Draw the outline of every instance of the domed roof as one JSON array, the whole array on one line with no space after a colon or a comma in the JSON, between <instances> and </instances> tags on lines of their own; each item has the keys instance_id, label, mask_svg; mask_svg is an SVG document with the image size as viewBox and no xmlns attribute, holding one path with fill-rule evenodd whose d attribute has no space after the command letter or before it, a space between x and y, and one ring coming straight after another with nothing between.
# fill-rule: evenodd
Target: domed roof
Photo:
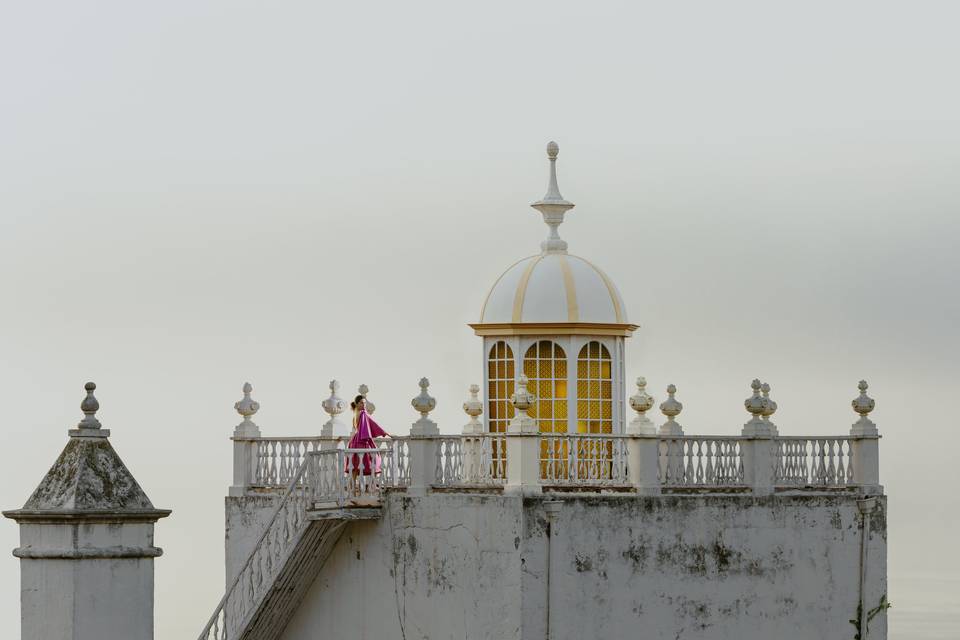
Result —
<instances>
[{"instance_id":1,"label":"domed roof","mask_svg":"<svg viewBox=\"0 0 960 640\"><path fill-rule=\"evenodd\" d=\"M586 259L563 252L547 252L518 261L505 271L496 282L488 294L481 312L480 324L535 323L573 323L628 324L625 308L619 292L606 274Z\"/></svg>"},{"instance_id":2,"label":"domed roof","mask_svg":"<svg viewBox=\"0 0 960 640\"><path fill-rule=\"evenodd\" d=\"M548 238L541 243L541 253L521 260L509 267L495 283L485 299L479 323L471 325L480 335L539 332L584 333L600 332L629 336L636 326L629 323L621 296L608 276L586 259L567 253L567 242L559 237L558 228L563 221L565 213L574 207L573 203L566 201L559 192L556 175L556 159L560 148L552 141L546 149L550 164L550 177L547 194L531 206L540 212L549 229ZM541 325L535 327L517 325Z\"/></svg>"}]
</instances>

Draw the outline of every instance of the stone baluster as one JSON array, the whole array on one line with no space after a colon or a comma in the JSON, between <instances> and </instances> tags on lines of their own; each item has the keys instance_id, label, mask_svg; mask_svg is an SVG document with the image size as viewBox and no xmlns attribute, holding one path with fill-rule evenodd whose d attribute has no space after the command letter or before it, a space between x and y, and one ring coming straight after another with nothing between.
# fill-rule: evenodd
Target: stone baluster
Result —
<instances>
[{"instance_id":1,"label":"stone baluster","mask_svg":"<svg viewBox=\"0 0 960 640\"><path fill-rule=\"evenodd\" d=\"M478 418L483 413L483 403L478 396L480 389L479 385L473 384L467 389L470 395L467 401L463 403L463 409L470 419L464 426L462 430L463 436L461 443L462 448L465 480L469 482L478 479L484 475L482 471L485 464L483 446L484 425ZM492 456L492 450L487 454Z\"/></svg>"},{"instance_id":2,"label":"stone baluster","mask_svg":"<svg viewBox=\"0 0 960 640\"><path fill-rule=\"evenodd\" d=\"M659 408L663 414L667 417L667 421L660 426L659 435L664 436L676 437L685 435L681 425L675 421L675 417L681 413L683 406L680 402L675 399L676 387L673 383L667 386L668 399L662 403Z\"/></svg>"},{"instance_id":3,"label":"stone baluster","mask_svg":"<svg viewBox=\"0 0 960 640\"><path fill-rule=\"evenodd\" d=\"M627 443L628 453L628 466L629 478L637 493L643 495L655 495L660 493L660 486L658 469L659 442L656 425L644 414L654 406L654 398L646 393L646 379L639 376L636 381L637 391L629 400L630 407L637 412L637 416L627 425L626 434L630 437Z\"/></svg>"},{"instance_id":4,"label":"stone baluster","mask_svg":"<svg viewBox=\"0 0 960 640\"><path fill-rule=\"evenodd\" d=\"M517 494L532 494L540 492L540 449L539 430L537 422L527 414L536 401L536 397L527 390L528 378L523 374L517 380L515 393L511 397L511 402L515 410L515 415L508 426L506 435L507 461L505 492Z\"/></svg>"},{"instance_id":5,"label":"stone baluster","mask_svg":"<svg viewBox=\"0 0 960 640\"><path fill-rule=\"evenodd\" d=\"M852 401L852 408L861 417L851 426L850 435L852 437L851 450L853 466L854 483L860 485L863 492L869 494L882 494L882 488L879 482L879 433L876 424L868 418L868 414L875 408L875 401L867 395L868 384L865 380L861 380L858 385L860 395Z\"/></svg>"},{"instance_id":6,"label":"stone baluster","mask_svg":"<svg viewBox=\"0 0 960 640\"><path fill-rule=\"evenodd\" d=\"M323 450L336 448L336 441L332 439L339 436L344 438L350 435L350 429L339 416L343 413L346 407L345 401L337 395L341 384L335 379L330 381L328 386L330 390L330 396L321 403L322 408L330 416L329 420L322 425L321 430L321 437L330 438L321 442L320 448Z\"/></svg>"},{"instance_id":7,"label":"stone baluster","mask_svg":"<svg viewBox=\"0 0 960 640\"><path fill-rule=\"evenodd\" d=\"M744 469L744 482L758 495L770 495L773 491L776 456L775 445L776 427L768 419L776 409L776 404L769 399L769 385L762 384L758 378L751 382L752 395L744 401L744 406L752 417L743 427L742 434L748 439L741 441L741 453ZM766 386L765 394L761 394Z\"/></svg>"},{"instance_id":8,"label":"stone baluster","mask_svg":"<svg viewBox=\"0 0 960 640\"><path fill-rule=\"evenodd\" d=\"M419 382L421 393L411 400L411 404L422 416L412 424L408 444L410 472L410 481L407 491L408 495L424 496L430 487L435 481L437 436L439 432L437 424L428 418L429 414L436 406L436 400L428 394L429 380L424 377Z\"/></svg>"},{"instance_id":9,"label":"stone baluster","mask_svg":"<svg viewBox=\"0 0 960 640\"><path fill-rule=\"evenodd\" d=\"M234 405L235 410L243 417L242 421L236 427L232 436L234 454L233 465L233 483L229 490L229 496L244 496L247 488L254 483L256 476L258 444L255 439L261 436L260 428L250 419L259 411L260 405L251 398L252 385L248 381L242 386L243 398Z\"/></svg>"}]
</instances>

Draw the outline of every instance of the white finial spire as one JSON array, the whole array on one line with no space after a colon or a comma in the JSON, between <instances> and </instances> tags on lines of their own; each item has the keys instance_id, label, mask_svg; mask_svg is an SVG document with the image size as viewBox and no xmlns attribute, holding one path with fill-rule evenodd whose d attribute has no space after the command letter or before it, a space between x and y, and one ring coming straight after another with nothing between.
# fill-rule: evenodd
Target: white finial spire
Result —
<instances>
[{"instance_id":1,"label":"white finial spire","mask_svg":"<svg viewBox=\"0 0 960 640\"><path fill-rule=\"evenodd\" d=\"M557 180L556 169L556 160L559 153L559 147L556 142L551 141L547 146L547 155L550 162L550 178L546 195L540 200L530 205L542 213L544 221L549 226L549 234L547 239L541 243L541 248L544 253L566 253L568 244L558 236L558 227L563 222L565 212L573 208L574 204L565 200L560 193Z\"/></svg>"}]
</instances>

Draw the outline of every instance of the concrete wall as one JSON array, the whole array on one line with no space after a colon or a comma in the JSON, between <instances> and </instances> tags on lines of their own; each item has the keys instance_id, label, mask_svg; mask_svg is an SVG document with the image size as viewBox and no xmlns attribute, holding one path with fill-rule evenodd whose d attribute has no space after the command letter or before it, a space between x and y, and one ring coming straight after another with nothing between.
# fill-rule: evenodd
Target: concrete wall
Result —
<instances>
[{"instance_id":1,"label":"concrete wall","mask_svg":"<svg viewBox=\"0 0 960 640\"><path fill-rule=\"evenodd\" d=\"M776 497L690 497L566 499L553 530L550 607L552 638L736 639L757 638L853 638L857 629L848 621L858 616L861 518L855 499L823 496ZM525 513L524 558L524 638L545 638L546 621L546 522L537 504L529 503ZM867 602L875 607L886 592L885 519L876 518L869 554L870 575ZM869 638L886 638L885 615L874 617Z\"/></svg>"},{"instance_id":2,"label":"concrete wall","mask_svg":"<svg viewBox=\"0 0 960 640\"><path fill-rule=\"evenodd\" d=\"M225 584L228 588L265 530L272 517L281 497L279 493L266 493L242 497L226 497L225 502Z\"/></svg>"},{"instance_id":3,"label":"concrete wall","mask_svg":"<svg viewBox=\"0 0 960 640\"><path fill-rule=\"evenodd\" d=\"M284 640L327 638L429 639L545 638L548 614L553 640L593 638L747 639L752 638L853 638L857 629L848 621L857 617L861 521L854 496L828 495L621 497L566 496L549 538L542 498L433 493L420 498L391 493L381 520L350 524L285 630ZM886 592L886 551L885 502L873 518L869 547L867 607L876 607ZM239 522L241 512L256 521L258 506L241 497L228 521ZM886 617L882 612L871 621L869 638L886 638ZM549 614L547 591L547 549L551 549ZM240 540L235 531L227 539Z\"/></svg>"},{"instance_id":4,"label":"concrete wall","mask_svg":"<svg viewBox=\"0 0 960 640\"><path fill-rule=\"evenodd\" d=\"M59 555L51 558L26 557L21 560L21 637L26 640L57 640L96 639L153 640L154 573L152 557L81 557L87 555L122 555L153 547L153 524L21 524L21 551L26 553Z\"/></svg>"}]
</instances>

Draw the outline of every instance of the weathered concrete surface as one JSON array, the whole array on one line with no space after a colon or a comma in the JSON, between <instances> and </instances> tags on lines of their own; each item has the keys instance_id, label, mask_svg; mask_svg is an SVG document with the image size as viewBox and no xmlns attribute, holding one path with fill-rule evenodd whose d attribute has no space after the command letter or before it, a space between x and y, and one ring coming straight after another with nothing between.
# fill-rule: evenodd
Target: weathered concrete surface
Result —
<instances>
[{"instance_id":1,"label":"weathered concrete surface","mask_svg":"<svg viewBox=\"0 0 960 640\"><path fill-rule=\"evenodd\" d=\"M278 493L263 492L265 493L240 497L226 497L225 502L225 584L228 589L270 521L282 495Z\"/></svg>"},{"instance_id":2,"label":"weathered concrete surface","mask_svg":"<svg viewBox=\"0 0 960 640\"><path fill-rule=\"evenodd\" d=\"M153 558L160 553L153 545L153 523L115 523L41 524L21 524L21 547L14 552L21 557L21 637L25 640L153 640L154 588Z\"/></svg>"},{"instance_id":3,"label":"weathered concrete surface","mask_svg":"<svg viewBox=\"0 0 960 640\"><path fill-rule=\"evenodd\" d=\"M94 510L154 510L151 502L106 438L70 438L57 460L24 505L23 510L61 510L66 509L87 511Z\"/></svg>"},{"instance_id":4,"label":"weathered concrete surface","mask_svg":"<svg viewBox=\"0 0 960 640\"><path fill-rule=\"evenodd\" d=\"M750 638L853 638L857 629L848 621L858 616L861 518L854 498L830 496L770 497L728 496L649 498L603 498L566 500L553 531L551 625L553 638L745 639ZM545 518L536 501L527 502L524 538L524 638L545 638ZM875 515L869 553L867 605L875 607L886 592L885 517ZM885 614L872 620L869 638L886 638Z\"/></svg>"},{"instance_id":5,"label":"weathered concrete surface","mask_svg":"<svg viewBox=\"0 0 960 640\"><path fill-rule=\"evenodd\" d=\"M550 620L552 639L615 638L697 639L854 638L858 604L861 518L853 495L806 494L791 496L566 496L552 533ZM420 498L393 492L386 498L383 520L350 524L283 633L284 640L327 638L479 639L547 637L547 522L542 502L551 497L525 498L494 495L432 493ZM877 607L886 592L886 552L885 501L873 516L868 551L867 608ZM247 497L228 507L228 521L259 520L265 507ZM882 612L872 619L868 639L886 638L886 617ZM227 537L240 545L236 530Z\"/></svg>"}]
</instances>

